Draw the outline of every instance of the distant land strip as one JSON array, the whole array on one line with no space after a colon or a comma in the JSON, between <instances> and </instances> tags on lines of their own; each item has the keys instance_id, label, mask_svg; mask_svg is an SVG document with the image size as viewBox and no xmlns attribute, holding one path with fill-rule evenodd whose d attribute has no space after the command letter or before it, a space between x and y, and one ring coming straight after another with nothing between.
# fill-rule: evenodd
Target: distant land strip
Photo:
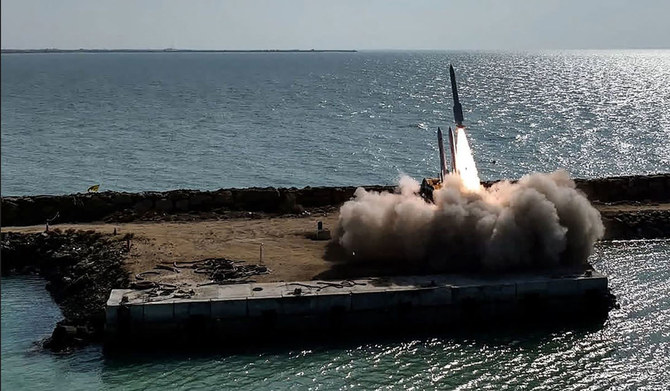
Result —
<instances>
[{"instance_id":1,"label":"distant land strip","mask_svg":"<svg viewBox=\"0 0 670 391\"><path fill-rule=\"evenodd\" d=\"M174 49L169 48L165 49L1 49L1 53L65 53L163 53L167 52L172 53L354 53L358 50L348 49L311 49L307 50L297 49L291 49L285 50L277 49L255 50L227 50L207 49L203 50L189 49Z\"/></svg>"}]
</instances>

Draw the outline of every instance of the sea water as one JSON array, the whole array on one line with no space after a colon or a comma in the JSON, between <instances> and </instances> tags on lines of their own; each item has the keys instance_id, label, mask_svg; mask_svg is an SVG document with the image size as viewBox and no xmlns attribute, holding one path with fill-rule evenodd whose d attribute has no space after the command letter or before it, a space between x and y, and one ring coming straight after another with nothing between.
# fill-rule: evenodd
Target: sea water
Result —
<instances>
[{"instance_id":1,"label":"sea water","mask_svg":"<svg viewBox=\"0 0 670 391\"><path fill-rule=\"evenodd\" d=\"M392 184L402 172L420 179L439 173L436 131L453 123L448 64L455 66L468 136L482 180L517 178L531 171L551 171L562 167L578 178L663 172L670 171L670 50L652 51L464 52L257 53L108 53L2 54L1 63L2 195L61 194L86 191L91 185L100 184L100 190L137 191L185 188L211 190L224 187Z\"/></svg>"}]
</instances>

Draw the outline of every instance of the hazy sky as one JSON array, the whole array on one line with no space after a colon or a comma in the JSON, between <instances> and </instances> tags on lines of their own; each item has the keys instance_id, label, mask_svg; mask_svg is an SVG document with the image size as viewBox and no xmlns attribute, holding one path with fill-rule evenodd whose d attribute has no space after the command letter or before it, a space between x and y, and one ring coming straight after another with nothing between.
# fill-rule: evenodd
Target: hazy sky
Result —
<instances>
[{"instance_id":1,"label":"hazy sky","mask_svg":"<svg viewBox=\"0 0 670 391\"><path fill-rule=\"evenodd\" d=\"M417 0L398 1L386 0L242 0L236 1L106 0L1 0L1 48L163 48L218 49L335 49L468 49L601 48L670 48L670 1L666 0Z\"/></svg>"}]
</instances>

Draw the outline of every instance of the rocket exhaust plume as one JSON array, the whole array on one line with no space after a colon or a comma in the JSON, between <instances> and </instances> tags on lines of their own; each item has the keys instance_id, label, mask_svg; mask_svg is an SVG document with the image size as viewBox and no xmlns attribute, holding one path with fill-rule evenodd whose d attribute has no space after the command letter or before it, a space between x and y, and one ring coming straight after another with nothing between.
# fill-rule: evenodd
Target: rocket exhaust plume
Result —
<instances>
[{"instance_id":1,"label":"rocket exhaust plume","mask_svg":"<svg viewBox=\"0 0 670 391\"><path fill-rule=\"evenodd\" d=\"M480 180L472 152L471 150L463 127L457 127L455 136L456 144L454 154L455 165L457 168L457 173L461 178L466 189L470 191L477 191L480 187Z\"/></svg>"},{"instance_id":2,"label":"rocket exhaust plume","mask_svg":"<svg viewBox=\"0 0 670 391\"><path fill-rule=\"evenodd\" d=\"M431 272L477 271L481 272L521 270L584 266L595 242L602 237L604 230L599 213L577 189L565 170L547 174L535 173L525 176L516 183L505 181L497 183L487 189L480 187L472 190L456 173L446 176L442 187L434 192L434 203L428 203L418 195L419 183L408 177L401 178L396 193L380 193L358 188L353 198L342 206L334 240L350 254L348 262L400 262Z\"/></svg>"}]
</instances>

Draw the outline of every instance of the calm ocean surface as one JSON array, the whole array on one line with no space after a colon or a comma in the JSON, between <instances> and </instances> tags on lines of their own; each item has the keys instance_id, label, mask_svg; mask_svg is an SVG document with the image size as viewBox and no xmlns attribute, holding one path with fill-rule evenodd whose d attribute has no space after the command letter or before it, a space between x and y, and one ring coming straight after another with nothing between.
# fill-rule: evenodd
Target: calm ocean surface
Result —
<instances>
[{"instance_id":1,"label":"calm ocean surface","mask_svg":"<svg viewBox=\"0 0 670 391\"><path fill-rule=\"evenodd\" d=\"M522 52L518 53L454 52L390 52L283 54L42 54L1 56L2 195L59 194L85 191L92 184L101 183L101 190L217 189L223 187L391 184L402 171L418 178L438 172L436 127L452 123L448 63L455 65L474 155L483 179L516 178L528 172L564 168L577 177L670 172L670 51ZM67 356L55 356L36 350L34 342L49 335L60 314L40 279L25 277L2 278L2 390L17 390L318 389L589 389L670 389L670 241L665 241L601 242L591 260L598 270L607 273L621 308L611 311L608 321L599 327L449 336L233 355L130 356L124 359L104 357L98 346Z\"/></svg>"},{"instance_id":2,"label":"calm ocean surface","mask_svg":"<svg viewBox=\"0 0 670 391\"><path fill-rule=\"evenodd\" d=\"M183 188L216 189L223 187L391 184L401 171L417 178L438 173L436 128L453 123L448 64L454 63L471 144L483 179L516 178L530 171L548 171L563 167L577 177L670 172L670 50L658 51L626 51L505 53L469 52L248 53L5 54L1 56L2 195L59 194L85 191L90 185L100 183L102 190L139 191Z\"/></svg>"}]
</instances>

